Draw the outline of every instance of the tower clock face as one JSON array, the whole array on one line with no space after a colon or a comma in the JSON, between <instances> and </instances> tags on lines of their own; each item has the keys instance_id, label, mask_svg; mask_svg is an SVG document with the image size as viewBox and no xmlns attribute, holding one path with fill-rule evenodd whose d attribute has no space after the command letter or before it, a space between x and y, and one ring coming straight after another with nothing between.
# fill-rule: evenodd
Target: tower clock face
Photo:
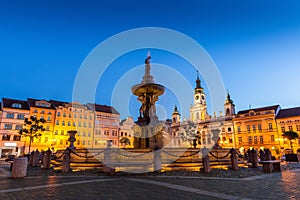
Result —
<instances>
[{"instance_id":1,"label":"tower clock face","mask_svg":"<svg viewBox=\"0 0 300 200\"><path fill-rule=\"evenodd\" d=\"M205 96L203 95L201 96L202 100L205 100Z\"/></svg>"},{"instance_id":2,"label":"tower clock face","mask_svg":"<svg viewBox=\"0 0 300 200\"><path fill-rule=\"evenodd\" d=\"M195 95L195 99L198 100L199 98L198 94L196 97Z\"/></svg>"}]
</instances>

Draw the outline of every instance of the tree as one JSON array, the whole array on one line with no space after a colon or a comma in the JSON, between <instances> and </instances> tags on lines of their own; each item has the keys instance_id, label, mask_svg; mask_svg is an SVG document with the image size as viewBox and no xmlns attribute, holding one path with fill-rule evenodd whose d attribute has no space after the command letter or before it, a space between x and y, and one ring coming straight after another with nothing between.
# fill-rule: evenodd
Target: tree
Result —
<instances>
[{"instance_id":1,"label":"tree","mask_svg":"<svg viewBox=\"0 0 300 200\"><path fill-rule=\"evenodd\" d=\"M38 119L34 116L30 116L30 118L25 118L24 122L24 126L23 127L19 132L20 135L25 137L29 137L29 153L30 151L31 143L33 140L33 139L38 137L42 135L41 132L45 131L45 129L42 124L43 124L46 122L43 118L39 119Z\"/></svg>"},{"instance_id":2,"label":"tree","mask_svg":"<svg viewBox=\"0 0 300 200\"><path fill-rule=\"evenodd\" d=\"M298 138L299 138L299 136L297 132L291 131L287 131L283 133L282 136L283 137L289 140L290 142L292 152L293 154L293 144L292 146L293 140L294 140Z\"/></svg>"}]
</instances>

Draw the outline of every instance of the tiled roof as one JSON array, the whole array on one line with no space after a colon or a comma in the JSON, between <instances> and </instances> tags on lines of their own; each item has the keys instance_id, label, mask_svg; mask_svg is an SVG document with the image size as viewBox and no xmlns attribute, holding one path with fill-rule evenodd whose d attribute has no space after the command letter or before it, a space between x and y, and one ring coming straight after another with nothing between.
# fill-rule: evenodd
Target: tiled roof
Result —
<instances>
[{"instance_id":1,"label":"tiled roof","mask_svg":"<svg viewBox=\"0 0 300 200\"><path fill-rule=\"evenodd\" d=\"M51 106L50 107L46 107L46 108L51 109L55 109L54 105L49 101L48 101L44 99L36 99L28 98L28 102L30 107L34 107L45 108L44 106L40 106L36 105L36 101L45 101L51 104Z\"/></svg>"},{"instance_id":2,"label":"tiled roof","mask_svg":"<svg viewBox=\"0 0 300 200\"><path fill-rule=\"evenodd\" d=\"M89 108L99 112L111 113L116 114L120 114L114 107L110 106L95 104L88 103L87 105Z\"/></svg>"},{"instance_id":3,"label":"tiled roof","mask_svg":"<svg viewBox=\"0 0 300 200\"><path fill-rule=\"evenodd\" d=\"M297 116L300 116L300 107L293 107L295 108L281 109L279 112L279 113L276 118L285 118Z\"/></svg>"},{"instance_id":4,"label":"tiled roof","mask_svg":"<svg viewBox=\"0 0 300 200\"><path fill-rule=\"evenodd\" d=\"M55 100L49 100L48 102L52 103L55 107L61 106L65 106L63 105L68 104L68 102L64 102Z\"/></svg>"},{"instance_id":5,"label":"tiled roof","mask_svg":"<svg viewBox=\"0 0 300 200\"><path fill-rule=\"evenodd\" d=\"M272 105L274 106L270 106L258 108L249 109L240 111L239 110L238 114L245 114L250 112L248 111L252 111L251 110L255 112L265 111L270 110L275 110L275 111L281 106L277 105Z\"/></svg>"},{"instance_id":6,"label":"tiled roof","mask_svg":"<svg viewBox=\"0 0 300 200\"><path fill-rule=\"evenodd\" d=\"M30 109L29 106L28 101L20 100L6 98L2 98L2 108L11 108L24 110L28 110ZM12 105L14 104L20 104L21 106L20 108Z\"/></svg>"}]
</instances>

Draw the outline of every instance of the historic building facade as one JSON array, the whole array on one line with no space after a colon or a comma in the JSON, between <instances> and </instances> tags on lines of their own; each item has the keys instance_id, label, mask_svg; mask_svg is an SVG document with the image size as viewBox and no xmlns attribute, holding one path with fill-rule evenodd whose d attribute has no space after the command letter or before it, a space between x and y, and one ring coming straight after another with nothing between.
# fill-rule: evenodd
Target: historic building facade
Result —
<instances>
[{"instance_id":1,"label":"historic building facade","mask_svg":"<svg viewBox=\"0 0 300 200\"><path fill-rule=\"evenodd\" d=\"M280 137L278 129L276 122L276 117L280 110L280 105L275 105L273 106L264 107L258 108L250 109L239 111L233 120L235 129L235 138L237 143L236 147L242 152L246 151L253 148L259 151L260 149L267 148L271 150L272 154L276 157L280 157L280 149L278 139Z\"/></svg>"},{"instance_id":2,"label":"historic building facade","mask_svg":"<svg viewBox=\"0 0 300 200\"><path fill-rule=\"evenodd\" d=\"M293 152L300 152L300 138L296 139L293 141L291 141L292 143L292 147L291 147L290 141L286 140L288 139L282 137L282 134L286 131L292 131L297 132L300 137L300 107L294 107L296 108L281 109L276 117L276 121L278 129L279 134L279 138L277 138L282 153L285 153L285 149L291 149L293 147Z\"/></svg>"},{"instance_id":3,"label":"historic building facade","mask_svg":"<svg viewBox=\"0 0 300 200\"><path fill-rule=\"evenodd\" d=\"M26 145L25 141L21 141L21 137L18 133L22 127L24 123L24 119L29 116L30 109L27 101L11 99L7 98L3 98L1 104L1 113L0 136L0 156L12 154L20 154L24 149L25 144Z\"/></svg>"}]
</instances>

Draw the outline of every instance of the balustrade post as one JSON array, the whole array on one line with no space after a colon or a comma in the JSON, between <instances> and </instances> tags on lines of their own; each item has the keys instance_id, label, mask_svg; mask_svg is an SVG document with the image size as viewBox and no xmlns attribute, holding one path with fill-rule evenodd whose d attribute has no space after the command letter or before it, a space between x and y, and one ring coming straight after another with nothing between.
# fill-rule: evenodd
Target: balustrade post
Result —
<instances>
[{"instance_id":1,"label":"balustrade post","mask_svg":"<svg viewBox=\"0 0 300 200\"><path fill-rule=\"evenodd\" d=\"M43 160L42 169L49 169L50 167L51 157L51 153L52 153L49 147L48 150L44 152Z\"/></svg>"},{"instance_id":2,"label":"balustrade post","mask_svg":"<svg viewBox=\"0 0 300 200\"><path fill-rule=\"evenodd\" d=\"M71 171L70 166L71 157L70 153L71 153L69 148L67 148L64 152L63 161L62 172L64 173L69 172Z\"/></svg>"},{"instance_id":3,"label":"balustrade post","mask_svg":"<svg viewBox=\"0 0 300 200\"><path fill-rule=\"evenodd\" d=\"M236 150L233 148L230 150L230 152L231 156L230 154L231 164L231 169L236 170L240 169L238 167L238 158Z\"/></svg>"},{"instance_id":4,"label":"balustrade post","mask_svg":"<svg viewBox=\"0 0 300 200\"><path fill-rule=\"evenodd\" d=\"M252 164L252 168L258 168L258 161L257 154L255 149L252 149L251 152L252 156L251 154L252 158L251 160Z\"/></svg>"},{"instance_id":5,"label":"balustrade post","mask_svg":"<svg viewBox=\"0 0 300 200\"><path fill-rule=\"evenodd\" d=\"M33 161L32 166L35 167L39 166L39 161L40 151L39 153L38 148L35 152L34 150L33 157Z\"/></svg>"}]
</instances>

